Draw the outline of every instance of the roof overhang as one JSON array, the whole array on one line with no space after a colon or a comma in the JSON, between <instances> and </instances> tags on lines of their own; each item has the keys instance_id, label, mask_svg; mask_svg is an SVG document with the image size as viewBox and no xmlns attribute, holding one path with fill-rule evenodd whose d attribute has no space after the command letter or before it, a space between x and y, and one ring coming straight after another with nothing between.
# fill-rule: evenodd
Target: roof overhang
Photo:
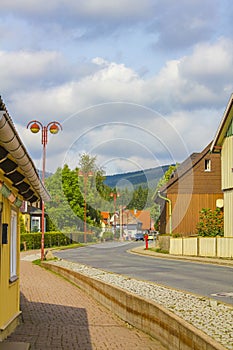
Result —
<instances>
[{"instance_id":1,"label":"roof overhang","mask_svg":"<svg viewBox=\"0 0 233 350\"><path fill-rule=\"evenodd\" d=\"M0 110L0 167L5 177L11 181L13 185L18 191L25 201L34 202L40 199L46 201L50 200L50 196L42 183L32 160L28 154L15 128L13 123L6 110Z\"/></svg>"},{"instance_id":2,"label":"roof overhang","mask_svg":"<svg viewBox=\"0 0 233 350\"><path fill-rule=\"evenodd\" d=\"M233 118L233 93L230 98L224 113L218 129L214 139L210 148L210 151L213 152L220 152L226 133L231 122Z\"/></svg>"}]
</instances>

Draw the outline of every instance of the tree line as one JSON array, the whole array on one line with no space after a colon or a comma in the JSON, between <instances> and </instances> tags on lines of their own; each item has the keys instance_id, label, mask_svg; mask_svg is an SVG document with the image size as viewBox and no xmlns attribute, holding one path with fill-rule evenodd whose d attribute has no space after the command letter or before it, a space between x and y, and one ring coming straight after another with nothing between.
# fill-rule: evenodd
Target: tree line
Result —
<instances>
[{"instance_id":1,"label":"tree line","mask_svg":"<svg viewBox=\"0 0 233 350\"><path fill-rule=\"evenodd\" d=\"M59 230L63 231L78 230L83 230L84 212L86 210L86 224L93 229L100 227L101 211L107 211L111 213L118 210L121 206L127 209L133 209L142 210L147 209L151 210L151 215L155 220L158 218L159 212L153 201L153 195L154 189L140 186L132 190L125 188L111 188L104 183L105 177L104 171L96 165L96 158L86 154L81 154L78 166L73 170L66 164L62 168L58 168L55 173L45 180L45 184L51 196L51 201L46 203L46 212L48 215L48 230Z\"/></svg>"}]
</instances>

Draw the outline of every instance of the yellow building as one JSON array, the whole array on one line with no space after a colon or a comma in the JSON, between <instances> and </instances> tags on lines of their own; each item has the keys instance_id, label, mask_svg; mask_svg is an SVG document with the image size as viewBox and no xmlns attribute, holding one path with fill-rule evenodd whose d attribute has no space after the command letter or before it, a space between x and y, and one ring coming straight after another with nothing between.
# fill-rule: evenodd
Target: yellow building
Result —
<instances>
[{"instance_id":1,"label":"yellow building","mask_svg":"<svg viewBox=\"0 0 233 350\"><path fill-rule=\"evenodd\" d=\"M0 97L0 342L13 331L20 321L20 301L19 278L20 271L19 266L20 261L19 210L23 200L33 203L43 199L44 201L49 200L49 195L40 180L35 167L32 161L20 139L18 134L4 104Z\"/></svg>"},{"instance_id":2,"label":"yellow building","mask_svg":"<svg viewBox=\"0 0 233 350\"><path fill-rule=\"evenodd\" d=\"M221 165L222 189L224 193L224 237L233 237L233 94L232 94L229 101L226 109L223 116L210 150L213 152L217 152L221 153Z\"/></svg>"}]
</instances>

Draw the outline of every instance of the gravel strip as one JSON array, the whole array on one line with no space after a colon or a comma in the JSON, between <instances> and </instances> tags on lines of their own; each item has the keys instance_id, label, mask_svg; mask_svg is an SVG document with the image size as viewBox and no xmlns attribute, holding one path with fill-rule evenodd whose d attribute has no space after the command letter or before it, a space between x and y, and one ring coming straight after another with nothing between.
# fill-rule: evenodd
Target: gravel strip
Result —
<instances>
[{"instance_id":1,"label":"gravel strip","mask_svg":"<svg viewBox=\"0 0 233 350\"><path fill-rule=\"evenodd\" d=\"M111 273L84 265L63 260L48 261L55 265L61 266L88 276L116 286L135 294L153 301L161 305L197 328L201 330L221 344L227 348L225 349L233 350L233 307L227 305L219 302L213 299L209 299L205 297L200 297L187 293L164 287L151 282L142 281L117 274Z\"/></svg>"}]
</instances>

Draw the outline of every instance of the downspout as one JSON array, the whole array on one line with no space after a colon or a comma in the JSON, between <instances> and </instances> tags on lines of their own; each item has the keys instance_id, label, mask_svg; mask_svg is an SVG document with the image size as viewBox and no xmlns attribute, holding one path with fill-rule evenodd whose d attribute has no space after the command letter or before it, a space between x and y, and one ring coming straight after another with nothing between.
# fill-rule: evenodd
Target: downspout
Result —
<instances>
[{"instance_id":1,"label":"downspout","mask_svg":"<svg viewBox=\"0 0 233 350\"><path fill-rule=\"evenodd\" d=\"M169 214L168 212L169 216L169 232L171 236L172 234L172 204L170 199L161 195L160 191L158 191L158 196L162 199L168 202Z\"/></svg>"}]
</instances>

